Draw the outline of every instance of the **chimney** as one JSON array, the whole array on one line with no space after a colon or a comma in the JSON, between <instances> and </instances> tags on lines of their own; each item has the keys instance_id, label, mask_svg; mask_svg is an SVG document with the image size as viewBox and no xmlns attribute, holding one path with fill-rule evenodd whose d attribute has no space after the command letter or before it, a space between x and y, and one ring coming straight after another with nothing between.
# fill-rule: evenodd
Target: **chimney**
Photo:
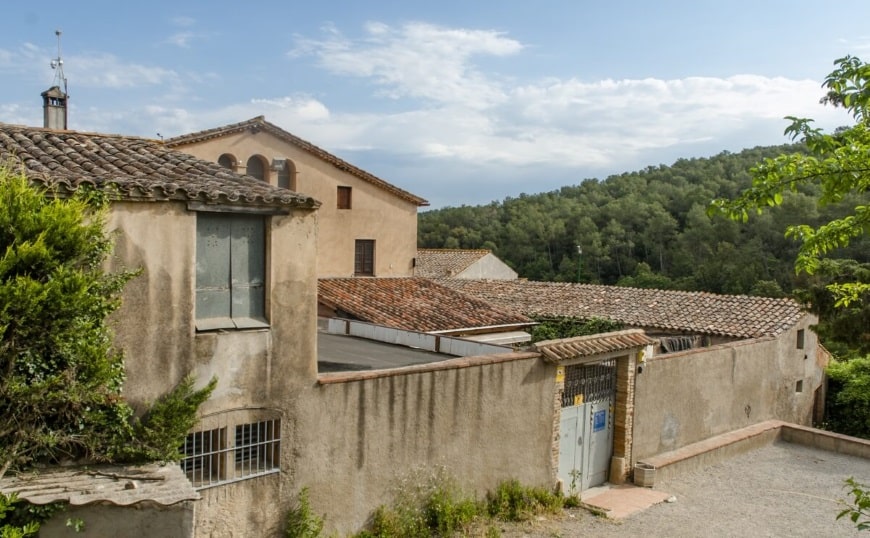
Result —
<instances>
[{"instance_id":1,"label":"chimney","mask_svg":"<svg viewBox=\"0 0 870 538\"><path fill-rule=\"evenodd\" d=\"M50 129L66 130L68 128L67 119L67 104L68 96L57 86L53 86L41 94L43 98L44 108L44 127Z\"/></svg>"}]
</instances>

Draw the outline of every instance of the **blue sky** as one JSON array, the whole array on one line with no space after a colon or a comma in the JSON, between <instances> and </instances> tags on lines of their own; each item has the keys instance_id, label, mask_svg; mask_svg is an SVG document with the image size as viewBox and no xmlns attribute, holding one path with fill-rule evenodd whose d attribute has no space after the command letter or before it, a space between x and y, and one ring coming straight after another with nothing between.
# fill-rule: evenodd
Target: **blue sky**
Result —
<instances>
[{"instance_id":1,"label":"blue sky","mask_svg":"<svg viewBox=\"0 0 870 538\"><path fill-rule=\"evenodd\" d=\"M41 126L41 93L54 82L50 60L58 54L54 31L62 29L62 53L71 98L70 129L153 137L168 137L266 115L266 119L439 206L477 204L672 162L679 159L784 142L785 115L815 117L819 126L830 128L850 123L842 111L819 105L820 84L836 59L849 53L870 60L870 1L838 1L835 9L813 0L649 1L523 1L505 0L250 2L159 0L143 2L49 0L40 2L13 2L3 7L4 30L0 35L0 122Z\"/></svg>"}]
</instances>

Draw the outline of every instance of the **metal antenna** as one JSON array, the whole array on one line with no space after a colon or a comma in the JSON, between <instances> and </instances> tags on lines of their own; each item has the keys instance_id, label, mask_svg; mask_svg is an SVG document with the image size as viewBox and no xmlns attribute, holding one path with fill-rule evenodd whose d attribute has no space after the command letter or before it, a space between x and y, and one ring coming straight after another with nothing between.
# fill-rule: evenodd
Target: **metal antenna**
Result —
<instances>
[{"instance_id":1,"label":"metal antenna","mask_svg":"<svg viewBox=\"0 0 870 538\"><path fill-rule=\"evenodd\" d=\"M63 84L63 90L64 94L67 94L67 79L64 74L63 69L63 62L61 54L61 37L62 33L59 28L55 33L57 37L57 57L51 60L50 64L52 69L55 70L54 85L60 86L61 81Z\"/></svg>"}]
</instances>

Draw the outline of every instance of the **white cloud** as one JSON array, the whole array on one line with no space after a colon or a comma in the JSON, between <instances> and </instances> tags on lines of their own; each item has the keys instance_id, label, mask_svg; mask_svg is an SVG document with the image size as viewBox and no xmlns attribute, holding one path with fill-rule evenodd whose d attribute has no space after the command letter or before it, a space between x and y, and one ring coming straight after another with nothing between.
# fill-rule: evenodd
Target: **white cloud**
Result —
<instances>
[{"instance_id":1,"label":"white cloud","mask_svg":"<svg viewBox=\"0 0 870 538\"><path fill-rule=\"evenodd\" d=\"M66 63L68 78L72 79L75 72L75 84L79 86L117 89L147 86L180 85L180 76L173 70L155 66L149 66L132 63L125 63L112 54L104 53L71 57Z\"/></svg>"},{"instance_id":2,"label":"white cloud","mask_svg":"<svg viewBox=\"0 0 870 538\"><path fill-rule=\"evenodd\" d=\"M319 40L297 37L297 47L290 54L294 56L309 54L316 56L323 67L334 74L368 78L381 89L381 94L389 98L412 97L441 102L460 102L480 109L503 101L504 93L498 82L477 69L471 61L476 55L505 56L516 54L523 49L523 45L499 32L487 30L450 29L424 23L409 23L397 28L380 23L373 22L366 25L366 37L355 41L347 38L332 27L326 29L326 38Z\"/></svg>"}]
</instances>

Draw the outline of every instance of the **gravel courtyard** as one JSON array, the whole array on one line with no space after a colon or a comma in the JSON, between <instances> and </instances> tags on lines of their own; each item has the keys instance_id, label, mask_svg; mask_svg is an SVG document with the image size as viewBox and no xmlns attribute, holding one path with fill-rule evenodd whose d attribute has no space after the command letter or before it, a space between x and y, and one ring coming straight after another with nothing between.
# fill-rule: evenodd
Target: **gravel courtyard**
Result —
<instances>
[{"instance_id":1,"label":"gravel courtyard","mask_svg":"<svg viewBox=\"0 0 870 538\"><path fill-rule=\"evenodd\" d=\"M610 520L593 516L583 511L572 511L561 520L541 520L502 529L506 538L645 536L650 537L798 537L870 536L866 533L859 533L848 520L834 520L840 508L838 501L847 495L842 481L849 476L870 485L870 460L847 456L788 443L779 442L657 485L656 489L667 492L676 498L676 502L659 504L621 520Z\"/></svg>"}]
</instances>

